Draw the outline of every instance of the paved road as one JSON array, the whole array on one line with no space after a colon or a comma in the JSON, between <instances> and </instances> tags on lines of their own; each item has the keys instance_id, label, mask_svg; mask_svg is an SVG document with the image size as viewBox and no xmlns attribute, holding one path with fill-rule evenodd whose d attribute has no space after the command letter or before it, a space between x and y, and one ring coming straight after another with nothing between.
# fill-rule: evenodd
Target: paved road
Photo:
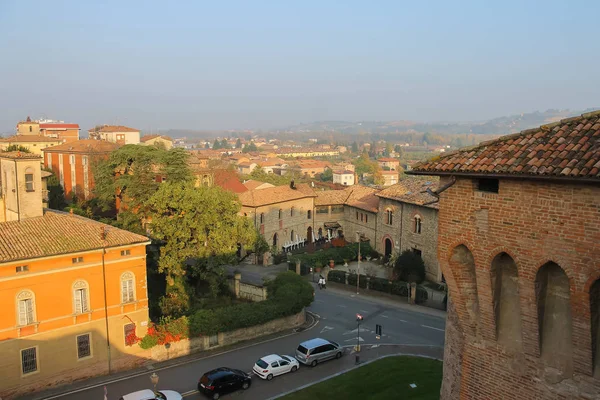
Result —
<instances>
[{"instance_id":1,"label":"paved road","mask_svg":"<svg viewBox=\"0 0 600 400\"><path fill-rule=\"evenodd\" d=\"M184 364L154 369L160 376L159 389L172 389L186 394L186 400L201 399L200 395L195 392L199 377L206 371L221 366L230 366L250 372L255 361L266 354L276 353L292 355L299 342L315 337L321 337L336 341L347 347L348 354L357 340L355 313L361 313L365 317L359 335L362 348L361 357L367 359L379 355L400 352L410 354L428 354L434 357L441 357L444 338L444 320L442 315L416 313L403 307L380 303L352 294L317 289L314 303L309 309L320 316L320 320L312 329L228 352L189 361ZM349 368L354 364L354 356L347 356L338 361L330 361L314 368L302 367L295 373L276 378L268 383L254 376L252 388L245 392L240 392L223 398L245 399L268 398ZM149 376L152 371L143 371L138 375L107 384L108 400L116 400L124 394L143 389L149 388ZM50 398L65 400L80 400L103 399L103 385ZM375 324L382 324L384 336L379 341L374 337Z\"/></svg>"}]
</instances>

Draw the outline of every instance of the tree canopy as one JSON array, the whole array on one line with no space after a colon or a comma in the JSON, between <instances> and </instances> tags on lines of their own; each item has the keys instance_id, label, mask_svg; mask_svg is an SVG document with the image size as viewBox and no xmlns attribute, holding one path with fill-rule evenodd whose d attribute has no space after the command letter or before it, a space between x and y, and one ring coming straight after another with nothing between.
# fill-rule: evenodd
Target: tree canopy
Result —
<instances>
[{"instance_id":1,"label":"tree canopy","mask_svg":"<svg viewBox=\"0 0 600 400\"><path fill-rule=\"evenodd\" d=\"M423 259L413 251L409 250L405 250L397 257L394 269L396 275L399 279L408 282L412 282L421 283L425 278L425 267Z\"/></svg>"},{"instance_id":2,"label":"tree canopy","mask_svg":"<svg viewBox=\"0 0 600 400\"><path fill-rule=\"evenodd\" d=\"M11 145L10 145L3 151L9 152L18 151L24 153L31 153L30 149L21 145L13 144Z\"/></svg>"},{"instance_id":3,"label":"tree canopy","mask_svg":"<svg viewBox=\"0 0 600 400\"><path fill-rule=\"evenodd\" d=\"M245 145L242 150L243 153L254 152L258 150L257 146L253 143L255 142L250 142L250 143Z\"/></svg>"}]
</instances>

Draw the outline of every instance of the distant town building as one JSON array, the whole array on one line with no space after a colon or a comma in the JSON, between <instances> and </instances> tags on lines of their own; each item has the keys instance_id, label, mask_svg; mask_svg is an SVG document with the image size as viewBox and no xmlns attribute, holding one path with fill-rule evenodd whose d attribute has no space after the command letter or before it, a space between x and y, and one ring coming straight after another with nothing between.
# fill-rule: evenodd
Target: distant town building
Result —
<instances>
[{"instance_id":1,"label":"distant town building","mask_svg":"<svg viewBox=\"0 0 600 400\"><path fill-rule=\"evenodd\" d=\"M42 136L40 135L16 135L6 138L0 138L0 150L4 151L11 146L17 146L25 148L30 152L37 155L43 155L44 150L53 146L59 145L63 143L61 139Z\"/></svg>"},{"instance_id":2,"label":"distant town building","mask_svg":"<svg viewBox=\"0 0 600 400\"><path fill-rule=\"evenodd\" d=\"M25 121L20 121L16 127L16 134L19 136L40 136L49 138L58 139L63 143L78 140L79 136L80 128L78 124L68 123L64 123L64 121L46 120L33 121L29 116Z\"/></svg>"},{"instance_id":3,"label":"distant town building","mask_svg":"<svg viewBox=\"0 0 600 400\"><path fill-rule=\"evenodd\" d=\"M396 171L400 168L400 160L396 158L378 158L377 162L380 168L385 169Z\"/></svg>"},{"instance_id":4,"label":"distant town building","mask_svg":"<svg viewBox=\"0 0 600 400\"><path fill-rule=\"evenodd\" d=\"M105 125L101 125L88 130L89 139L102 140L122 145L131 144L140 144L140 131L136 129L123 126Z\"/></svg>"},{"instance_id":5,"label":"distant town building","mask_svg":"<svg viewBox=\"0 0 600 400\"><path fill-rule=\"evenodd\" d=\"M166 150L170 150L174 146L173 140L169 136L159 135L145 135L140 138L140 143L147 146L162 145Z\"/></svg>"},{"instance_id":6,"label":"distant town building","mask_svg":"<svg viewBox=\"0 0 600 400\"><path fill-rule=\"evenodd\" d=\"M355 184L355 174L353 171L345 170L340 171L338 170L334 170L333 173L333 182L334 184L338 184L346 186L350 186Z\"/></svg>"},{"instance_id":7,"label":"distant town building","mask_svg":"<svg viewBox=\"0 0 600 400\"><path fill-rule=\"evenodd\" d=\"M384 180L383 185L384 186L389 186L397 184L399 180L399 173L396 171L381 171L381 174Z\"/></svg>"}]
</instances>

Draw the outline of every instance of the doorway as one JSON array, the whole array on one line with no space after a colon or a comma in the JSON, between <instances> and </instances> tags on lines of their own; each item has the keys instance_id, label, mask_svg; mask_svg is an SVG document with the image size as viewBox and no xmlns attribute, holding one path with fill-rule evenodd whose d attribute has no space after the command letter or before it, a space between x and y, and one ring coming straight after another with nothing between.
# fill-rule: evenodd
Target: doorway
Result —
<instances>
[{"instance_id":1,"label":"doorway","mask_svg":"<svg viewBox=\"0 0 600 400\"><path fill-rule=\"evenodd\" d=\"M312 243L313 241L312 231L312 227L308 227L307 232L307 243Z\"/></svg>"},{"instance_id":2,"label":"doorway","mask_svg":"<svg viewBox=\"0 0 600 400\"><path fill-rule=\"evenodd\" d=\"M278 246L278 234L276 233L274 233L273 238L273 245L276 249Z\"/></svg>"},{"instance_id":3,"label":"doorway","mask_svg":"<svg viewBox=\"0 0 600 400\"><path fill-rule=\"evenodd\" d=\"M388 238L386 238L384 244L384 254L386 261L387 259L388 261L392 254L392 240Z\"/></svg>"}]
</instances>

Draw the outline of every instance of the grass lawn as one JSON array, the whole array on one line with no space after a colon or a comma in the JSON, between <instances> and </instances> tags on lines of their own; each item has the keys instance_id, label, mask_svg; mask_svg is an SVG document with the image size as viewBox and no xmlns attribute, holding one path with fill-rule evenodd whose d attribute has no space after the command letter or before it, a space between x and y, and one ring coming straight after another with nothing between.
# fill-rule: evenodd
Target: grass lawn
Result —
<instances>
[{"instance_id":1,"label":"grass lawn","mask_svg":"<svg viewBox=\"0 0 600 400\"><path fill-rule=\"evenodd\" d=\"M354 399L359 400L367 399L372 400L407 399L432 400L439 399L442 376L442 362L430 359L405 356L396 356L382 359L323 382L283 397L282 400L324 400L339 399L350 400ZM418 386L413 389L408 386L413 382Z\"/></svg>"}]
</instances>

